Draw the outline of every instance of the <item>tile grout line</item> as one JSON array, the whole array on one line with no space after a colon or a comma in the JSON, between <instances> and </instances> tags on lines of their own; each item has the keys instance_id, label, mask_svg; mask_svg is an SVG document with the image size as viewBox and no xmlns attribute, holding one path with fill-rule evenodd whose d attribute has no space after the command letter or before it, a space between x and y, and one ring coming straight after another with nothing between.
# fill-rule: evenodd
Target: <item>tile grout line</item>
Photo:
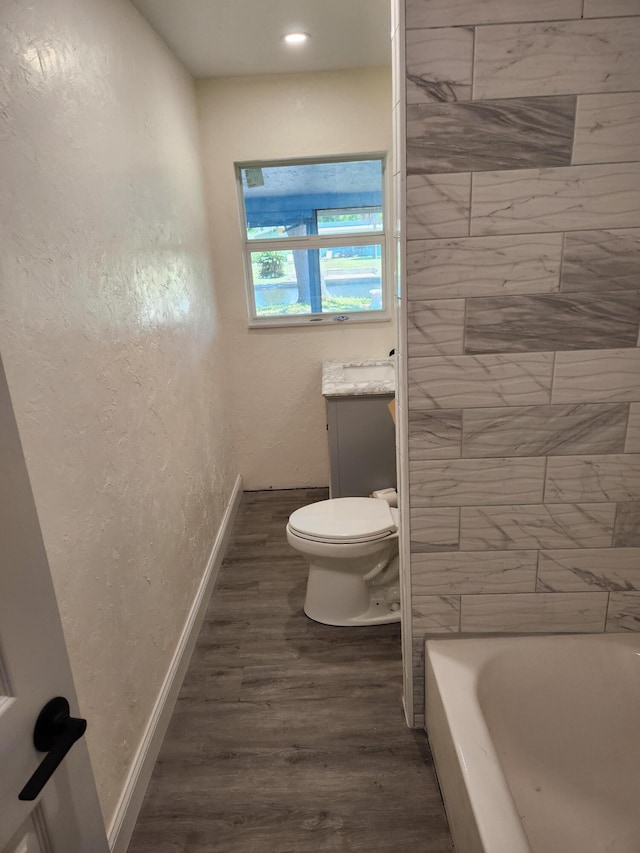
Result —
<instances>
[{"instance_id":1,"label":"tile grout line","mask_svg":"<svg viewBox=\"0 0 640 853\"><path fill-rule=\"evenodd\" d=\"M544 456L545 460L543 479L543 485L541 499L541 503L544 507L546 504L547 480L548 471L548 467L549 455Z\"/></svg>"},{"instance_id":2,"label":"tile grout line","mask_svg":"<svg viewBox=\"0 0 640 853\"><path fill-rule=\"evenodd\" d=\"M556 379L556 369L557 351L553 351L552 367L551 372L551 381L549 391L549 399L548 404L553 406L554 402L554 391Z\"/></svg>"},{"instance_id":3,"label":"tile grout line","mask_svg":"<svg viewBox=\"0 0 640 853\"><path fill-rule=\"evenodd\" d=\"M476 67L476 45L477 27L473 26L472 43L471 72L471 96L470 100L474 102L475 96L475 89Z\"/></svg>"},{"instance_id":4,"label":"tile grout line","mask_svg":"<svg viewBox=\"0 0 640 853\"><path fill-rule=\"evenodd\" d=\"M473 27L472 44L471 71L471 101L473 102L475 95L476 60L476 40L477 28ZM468 235L470 238L472 231L472 216L473 194L473 190L474 174L472 169L470 173L469 200L468 227Z\"/></svg>"},{"instance_id":5,"label":"tile grout line","mask_svg":"<svg viewBox=\"0 0 640 853\"><path fill-rule=\"evenodd\" d=\"M411 26L405 25L406 32L429 29L433 30L448 29L491 28L506 26L554 25L562 23L576 23L581 21L583 17L578 18L574 17L534 19L506 20L486 22L466 23L448 23ZM640 17L638 14L628 14L624 15L601 15L583 19L589 21L607 21ZM585 1L583 0L583 10Z\"/></svg>"},{"instance_id":6,"label":"tile grout line","mask_svg":"<svg viewBox=\"0 0 640 853\"><path fill-rule=\"evenodd\" d=\"M589 165L587 164L575 164L575 155L577 135L577 123L579 107L580 94L576 92L575 97L572 128L572 141L570 161L570 165Z\"/></svg>"},{"instance_id":7,"label":"tile grout line","mask_svg":"<svg viewBox=\"0 0 640 853\"><path fill-rule=\"evenodd\" d=\"M604 622L602 630L603 633L606 633L607 629L607 625L609 617L609 609L611 602L611 593L610 589L607 593L607 600L604 612Z\"/></svg>"},{"instance_id":8,"label":"tile grout line","mask_svg":"<svg viewBox=\"0 0 640 853\"><path fill-rule=\"evenodd\" d=\"M560 262L558 276L558 286L557 291L559 294L562 290L562 286L564 267L564 260L566 248L566 232L563 231L561 235L561 243Z\"/></svg>"},{"instance_id":9,"label":"tile grout line","mask_svg":"<svg viewBox=\"0 0 640 853\"><path fill-rule=\"evenodd\" d=\"M638 225L625 225L621 226L594 228L584 228L547 229L536 231L520 231L470 235L466 234L461 234L446 236L408 238L406 243L419 243L448 242L460 240L476 240L519 237L528 237L535 238L547 235L566 234L574 234L587 231L602 230L618 232L637 231ZM481 173L468 173L472 174L483 174ZM511 170L515 172L522 170Z\"/></svg>"},{"instance_id":10,"label":"tile grout line","mask_svg":"<svg viewBox=\"0 0 640 853\"><path fill-rule=\"evenodd\" d=\"M609 547L616 547L615 543L616 539L616 531L620 501L615 501L615 507L613 517L612 531L611 536L611 543Z\"/></svg>"},{"instance_id":11,"label":"tile grout line","mask_svg":"<svg viewBox=\"0 0 640 853\"><path fill-rule=\"evenodd\" d=\"M627 402L627 422L624 439L623 449L622 453L631 452L626 450L629 440L629 436L631 425L631 402Z\"/></svg>"}]
</instances>

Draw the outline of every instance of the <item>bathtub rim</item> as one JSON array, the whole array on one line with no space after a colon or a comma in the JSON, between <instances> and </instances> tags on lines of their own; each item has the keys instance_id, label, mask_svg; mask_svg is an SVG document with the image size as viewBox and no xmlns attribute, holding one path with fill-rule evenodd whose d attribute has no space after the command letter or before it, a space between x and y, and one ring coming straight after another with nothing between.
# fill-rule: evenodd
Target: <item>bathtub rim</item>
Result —
<instances>
[{"instance_id":1,"label":"bathtub rim","mask_svg":"<svg viewBox=\"0 0 640 853\"><path fill-rule=\"evenodd\" d=\"M574 631L549 633L536 632L518 633L505 632L428 634L424 636L425 664L425 727L434 757L435 769L457 853L533 853L519 816L499 759L493 746L480 704L477 687L482 661L495 660L498 644L501 657L516 645L535 639L545 643L582 640L614 645L618 643L637 648L636 654L640 654L640 632L595 632ZM501 795L505 789L517 820L518 836L525 846L514 846L515 838L509 839L506 847L497 845L494 831L483 813L480 817L477 810L478 801L484 802L486 798L477 796L477 791L473 788L473 803L469 795L467 766L461 759L460 750L452 748L451 732L448 719L438 720L432 712L441 704L443 716L445 703L454 718L461 716L456 706L451 709L451 697L447 695L447 702L443 703L437 672L430 666L434 646L441 652L452 652L457 648L457 654L474 658L473 676L466 679L467 696L472 698L476 716L483 724L476 729L487 739L482 742L490 747L487 754L495 757L494 766L502 779ZM461 836L459 820L476 822L476 846L469 846ZM461 778L461 790L451 790L451 764ZM500 813L497 825L503 830L505 823L505 815ZM488 790L485 779L481 778L480 790L484 793ZM459 643L460 640L487 641L479 643ZM457 797L461 792L463 801L461 810ZM441 670L443 661L438 659L437 670ZM429 720L436 723L436 728L430 729ZM473 778L482 777L482 773L473 772ZM454 762L446 763L453 754ZM429 698L429 684L431 684L431 698ZM447 754L447 736L450 740ZM444 722L440 731L437 726ZM458 837L464 843L458 844Z\"/></svg>"},{"instance_id":2,"label":"bathtub rim","mask_svg":"<svg viewBox=\"0 0 640 853\"><path fill-rule=\"evenodd\" d=\"M558 635L492 633L429 635L425 641L425 728L434 759L434 765L456 853L532 853L523 826L479 704L477 686L482 663L491 657L485 649L476 650L477 666L464 672L465 679L454 688L454 695L442 695L442 667L452 663L449 656L460 641L527 639ZM462 751L468 740L470 718L475 730L471 751ZM501 838L496 839L496 827L500 827ZM469 654L469 646L459 650Z\"/></svg>"}]
</instances>

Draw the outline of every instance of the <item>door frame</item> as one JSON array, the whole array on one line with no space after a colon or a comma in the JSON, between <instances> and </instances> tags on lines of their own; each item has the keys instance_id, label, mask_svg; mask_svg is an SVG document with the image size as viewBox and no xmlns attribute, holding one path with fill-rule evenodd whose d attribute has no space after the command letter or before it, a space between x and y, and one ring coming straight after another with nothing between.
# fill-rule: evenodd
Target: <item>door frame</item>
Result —
<instances>
[{"instance_id":1,"label":"door frame","mask_svg":"<svg viewBox=\"0 0 640 853\"><path fill-rule=\"evenodd\" d=\"M45 756L33 746L32 733L39 711L53 696L64 696L69 700L72 716L81 716L54 588L4 368L0 357L0 523L3 567L0 573L0 645L4 666L5 693L9 693L9 701L3 704L6 730L15 734L2 750L7 759L8 777L0 788L0 812L9 817L5 826L0 825L0 850L31 816L46 827L46 843L51 853L108 853L109 848L85 738L75 744L35 802L18 801L18 793Z\"/></svg>"}]
</instances>

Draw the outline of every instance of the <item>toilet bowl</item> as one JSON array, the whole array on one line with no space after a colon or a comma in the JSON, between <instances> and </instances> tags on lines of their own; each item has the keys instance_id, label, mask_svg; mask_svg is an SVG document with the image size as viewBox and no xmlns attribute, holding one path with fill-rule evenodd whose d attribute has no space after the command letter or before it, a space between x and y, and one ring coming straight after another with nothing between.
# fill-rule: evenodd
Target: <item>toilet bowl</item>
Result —
<instances>
[{"instance_id":1,"label":"toilet bowl","mask_svg":"<svg viewBox=\"0 0 640 853\"><path fill-rule=\"evenodd\" d=\"M304 611L314 621L333 626L359 626L381 624L400 621L398 538L398 510L379 498L348 497L332 499L311 504L295 511L290 517L286 529L287 539L291 547L303 554L309 564L309 571Z\"/></svg>"}]
</instances>

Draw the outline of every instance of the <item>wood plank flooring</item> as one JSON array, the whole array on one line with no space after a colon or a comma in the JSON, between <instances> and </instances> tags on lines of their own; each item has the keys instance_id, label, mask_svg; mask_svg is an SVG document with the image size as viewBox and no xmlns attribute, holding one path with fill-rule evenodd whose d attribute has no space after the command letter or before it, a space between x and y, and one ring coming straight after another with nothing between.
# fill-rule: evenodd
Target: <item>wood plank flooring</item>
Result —
<instances>
[{"instance_id":1,"label":"wood plank flooring","mask_svg":"<svg viewBox=\"0 0 640 853\"><path fill-rule=\"evenodd\" d=\"M286 543L285 527L289 514L300 506L326 497L325 489L245 493L226 557L139 818L128 853L318 853L322 851L384 851L396 853L444 853L452 847L424 733L407 729L401 705L401 658L399 625L344 629L319 625L302 613L307 570L304 560Z\"/></svg>"}]
</instances>

